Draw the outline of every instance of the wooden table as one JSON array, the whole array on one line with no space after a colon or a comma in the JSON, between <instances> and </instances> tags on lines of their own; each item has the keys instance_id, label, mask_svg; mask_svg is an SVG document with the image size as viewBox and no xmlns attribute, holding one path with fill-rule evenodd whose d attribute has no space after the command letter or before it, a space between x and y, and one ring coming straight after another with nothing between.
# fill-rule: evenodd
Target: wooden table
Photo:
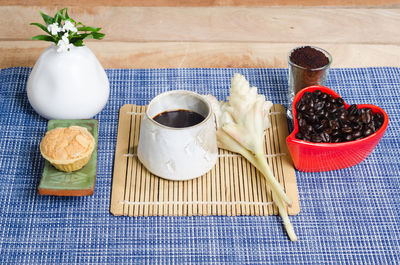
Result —
<instances>
[{"instance_id":1,"label":"wooden table","mask_svg":"<svg viewBox=\"0 0 400 265\"><path fill-rule=\"evenodd\" d=\"M86 0L83 5L77 0L69 1L69 12L71 16L87 25L102 27L106 37L101 41L86 41L87 46L91 48L105 68L243 67L287 67L287 53L293 47L309 44L324 48L332 54L334 67L400 66L400 1L390 0L331 0L323 1L324 6L318 6L323 2L314 0L264 0L246 0L242 1L228 0L184 1L153 0L145 1L139 0L127 1ZM19 66L33 66L42 51L50 43L29 40L31 37L42 33L39 29L28 24L31 22L42 22L39 10L52 15L64 6L64 1L36 0L30 1L28 6L23 0L11 1L0 0L0 68Z\"/></svg>"}]
</instances>

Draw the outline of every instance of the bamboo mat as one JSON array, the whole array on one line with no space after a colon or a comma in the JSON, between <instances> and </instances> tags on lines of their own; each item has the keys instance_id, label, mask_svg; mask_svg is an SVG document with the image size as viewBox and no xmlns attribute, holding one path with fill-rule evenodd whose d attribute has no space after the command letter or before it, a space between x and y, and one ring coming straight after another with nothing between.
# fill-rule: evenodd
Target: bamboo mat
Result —
<instances>
[{"instance_id":1,"label":"bamboo mat","mask_svg":"<svg viewBox=\"0 0 400 265\"><path fill-rule=\"evenodd\" d=\"M147 106L127 105L122 106L120 110L112 189L110 212L117 216L196 216L219 215L233 216L240 215L275 215L279 213L272 201L272 194L263 177L250 163L239 155L219 148L219 158L215 167L206 174L196 179L185 181L171 181L160 178L152 174L141 164L136 155L141 121ZM275 104L271 110L270 118L272 126L266 131L265 148L267 160L275 175L293 202L292 206L288 210L289 215L297 215L300 210L298 194L293 163L286 145L286 138L288 134L288 128L285 110L283 106Z\"/></svg>"}]
</instances>

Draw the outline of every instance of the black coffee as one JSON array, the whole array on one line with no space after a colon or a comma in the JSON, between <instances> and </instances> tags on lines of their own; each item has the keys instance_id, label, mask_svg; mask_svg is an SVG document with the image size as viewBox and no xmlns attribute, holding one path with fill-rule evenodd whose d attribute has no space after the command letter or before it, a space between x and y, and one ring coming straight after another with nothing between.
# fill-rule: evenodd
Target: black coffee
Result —
<instances>
[{"instance_id":1,"label":"black coffee","mask_svg":"<svg viewBox=\"0 0 400 265\"><path fill-rule=\"evenodd\" d=\"M187 110L181 109L177 110L171 111L166 111L159 114L153 117L153 121L154 120L159 123L166 126L176 128L180 128L189 127L197 124L203 121L206 118L201 115L195 112Z\"/></svg>"}]
</instances>

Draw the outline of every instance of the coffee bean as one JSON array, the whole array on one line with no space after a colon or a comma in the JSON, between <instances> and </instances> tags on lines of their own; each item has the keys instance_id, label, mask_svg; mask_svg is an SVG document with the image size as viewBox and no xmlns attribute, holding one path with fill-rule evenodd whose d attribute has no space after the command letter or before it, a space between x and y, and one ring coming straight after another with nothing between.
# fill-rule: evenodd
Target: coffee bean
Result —
<instances>
[{"instance_id":1,"label":"coffee bean","mask_svg":"<svg viewBox=\"0 0 400 265\"><path fill-rule=\"evenodd\" d=\"M351 126L347 125L346 125L342 127L341 130L343 133L351 133L352 131L352 130Z\"/></svg>"},{"instance_id":2,"label":"coffee bean","mask_svg":"<svg viewBox=\"0 0 400 265\"><path fill-rule=\"evenodd\" d=\"M376 131L376 129L374 123L369 123L369 125L368 123L366 127L370 129L374 132Z\"/></svg>"},{"instance_id":3,"label":"coffee bean","mask_svg":"<svg viewBox=\"0 0 400 265\"><path fill-rule=\"evenodd\" d=\"M322 132L324 128L324 125L321 123L316 123L314 126L314 130L317 132Z\"/></svg>"},{"instance_id":4,"label":"coffee bean","mask_svg":"<svg viewBox=\"0 0 400 265\"><path fill-rule=\"evenodd\" d=\"M351 122L349 120L345 119L346 120L338 120L339 126L340 127L342 127L346 125L351 125Z\"/></svg>"},{"instance_id":5,"label":"coffee bean","mask_svg":"<svg viewBox=\"0 0 400 265\"><path fill-rule=\"evenodd\" d=\"M347 109L349 110L347 110L350 115L354 115L357 114L357 105L354 104L352 105Z\"/></svg>"},{"instance_id":6,"label":"coffee bean","mask_svg":"<svg viewBox=\"0 0 400 265\"><path fill-rule=\"evenodd\" d=\"M353 130L354 131L358 130L362 127L361 126L358 122L353 122L351 125L351 126Z\"/></svg>"},{"instance_id":7,"label":"coffee bean","mask_svg":"<svg viewBox=\"0 0 400 265\"><path fill-rule=\"evenodd\" d=\"M339 98L336 99L336 101L337 105L341 105L344 106L344 100L343 99L339 97Z\"/></svg>"},{"instance_id":8,"label":"coffee bean","mask_svg":"<svg viewBox=\"0 0 400 265\"><path fill-rule=\"evenodd\" d=\"M324 101L321 101L317 102L314 108L318 111L323 109L325 104L325 102Z\"/></svg>"},{"instance_id":9,"label":"coffee bean","mask_svg":"<svg viewBox=\"0 0 400 265\"><path fill-rule=\"evenodd\" d=\"M346 140L344 141L349 141L353 140L353 138L351 134L347 134L344 139Z\"/></svg>"},{"instance_id":10,"label":"coffee bean","mask_svg":"<svg viewBox=\"0 0 400 265\"><path fill-rule=\"evenodd\" d=\"M372 116L370 112L366 112L362 114L361 119L363 123L367 123L367 124L371 122Z\"/></svg>"},{"instance_id":11,"label":"coffee bean","mask_svg":"<svg viewBox=\"0 0 400 265\"><path fill-rule=\"evenodd\" d=\"M313 94L318 97L322 95L322 91L320 90L316 90L316 92L315 90Z\"/></svg>"},{"instance_id":12,"label":"coffee bean","mask_svg":"<svg viewBox=\"0 0 400 265\"><path fill-rule=\"evenodd\" d=\"M358 138L362 136L362 134L361 130L357 130L355 131L354 131L352 135L353 137L354 138Z\"/></svg>"},{"instance_id":13,"label":"coffee bean","mask_svg":"<svg viewBox=\"0 0 400 265\"><path fill-rule=\"evenodd\" d=\"M298 109L298 111L301 111L302 112L306 110L307 109L307 105L305 104L301 104Z\"/></svg>"},{"instance_id":14,"label":"coffee bean","mask_svg":"<svg viewBox=\"0 0 400 265\"><path fill-rule=\"evenodd\" d=\"M339 127L339 122L335 120L329 120L329 124L330 128L334 129L338 129Z\"/></svg>"},{"instance_id":15,"label":"coffee bean","mask_svg":"<svg viewBox=\"0 0 400 265\"><path fill-rule=\"evenodd\" d=\"M343 112L339 114L338 118L341 120L347 120L347 117L345 112Z\"/></svg>"},{"instance_id":16,"label":"coffee bean","mask_svg":"<svg viewBox=\"0 0 400 265\"><path fill-rule=\"evenodd\" d=\"M363 133L363 134L365 137L370 135L374 132L373 131L371 128L367 128Z\"/></svg>"},{"instance_id":17,"label":"coffee bean","mask_svg":"<svg viewBox=\"0 0 400 265\"><path fill-rule=\"evenodd\" d=\"M352 121L356 120L356 116L352 114L351 114L346 118L350 121Z\"/></svg>"},{"instance_id":18,"label":"coffee bean","mask_svg":"<svg viewBox=\"0 0 400 265\"><path fill-rule=\"evenodd\" d=\"M331 134L331 135L333 138L337 138L341 136L341 132L338 130L334 130Z\"/></svg>"},{"instance_id":19,"label":"coffee bean","mask_svg":"<svg viewBox=\"0 0 400 265\"><path fill-rule=\"evenodd\" d=\"M382 126L383 122L377 121L379 122L374 122L374 124L376 128L380 128Z\"/></svg>"},{"instance_id":20,"label":"coffee bean","mask_svg":"<svg viewBox=\"0 0 400 265\"><path fill-rule=\"evenodd\" d=\"M322 142L322 137L318 135L313 135L311 139L313 143L314 142L318 143Z\"/></svg>"},{"instance_id":21,"label":"coffee bean","mask_svg":"<svg viewBox=\"0 0 400 265\"><path fill-rule=\"evenodd\" d=\"M330 143L330 137L328 133L324 132L323 132L321 133L320 134L321 139L322 137L322 142L328 143L329 141Z\"/></svg>"},{"instance_id":22,"label":"coffee bean","mask_svg":"<svg viewBox=\"0 0 400 265\"><path fill-rule=\"evenodd\" d=\"M315 112L315 113L318 117L323 118L325 117L325 110L323 109L321 109Z\"/></svg>"},{"instance_id":23,"label":"coffee bean","mask_svg":"<svg viewBox=\"0 0 400 265\"><path fill-rule=\"evenodd\" d=\"M295 106L296 110L298 111L301 104L301 101L298 101Z\"/></svg>"},{"instance_id":24,"label":"coffee bean","mask_svg":"<svg viewBox=\"0 0 400 265\"><path fill-rule=\"evenodd\" d=\"M307 123L305 119L299 119L298 121L298 125L301 127L303 127L307 125Z\"/></svg>"},{"instance_id":25,"label":"coffee bean","mask_svg":"<svg viewBox=\"0 0 400 265\"><path fill-rule=\"evenodd\" d=\"M376 113L375 115L377 120L381 121L383 124L384 119L383 115L379 113Z\"/></svg>"},{"instance_id":26,"label":"coffee bean","mask_svg":"<svg viewBox=\"0 0 400 265\"><path fill-rule=\"evenodd\" d=\"M334 120L336 116L335 113L329 112L329 110L327 110L328 115L327 116L328 119L330 120Z\"/></svg>"},{"instance_id":27,"label":"coffee bean","mask_svg":"<svg viewBox=\"0 0 400 265\"><path fill-rule=\"evenodd\" d=\"M311 119L311 123L314 123L318 121L318 119L317 115L313 114L310 118Z\"/></svg>"},{"instance_id":28,"label":"coffee bean","mask_svg":"<svg viewBox=\"0 0 400 265\"><path fill-rule=\"evenodd\" d=\"M305 100L308 100L313 97L312 96L311 92L305 92L303 95L303 98L304 96Z\"/></svg>"}]
</instances>

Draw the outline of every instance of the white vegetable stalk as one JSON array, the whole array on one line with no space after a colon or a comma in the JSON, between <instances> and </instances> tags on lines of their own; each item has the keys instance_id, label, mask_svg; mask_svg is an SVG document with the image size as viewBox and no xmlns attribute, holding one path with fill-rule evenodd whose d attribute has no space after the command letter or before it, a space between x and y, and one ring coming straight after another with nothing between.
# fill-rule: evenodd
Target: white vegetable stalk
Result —
<instances>
[{"instance_id":1,"label":"white vegetable stalk","mask_svg":"<svg viewBox=\"0 0 400 265\"><path fill-rule=\"evenodd\" d=\"M291 205L291 201L279 183L274 177L265 157L264 150L264 141L265 131L270 125L268 114L272 105L271 101L266 101L264 96L257 93L257 87L249 87L249 82L241 74L235 74L231 82L230 95L227 102L219 102L214 96L208 95L207 98L211 104L216 118L217 128L217 139L219 147L240 154L255 166L264 176L273 193L273 199L279 210L280 215L282 218L289 237L292 241L296 241L297 237L291 224L287 213L286 206Z\"/></svg>"}]
</instances>

